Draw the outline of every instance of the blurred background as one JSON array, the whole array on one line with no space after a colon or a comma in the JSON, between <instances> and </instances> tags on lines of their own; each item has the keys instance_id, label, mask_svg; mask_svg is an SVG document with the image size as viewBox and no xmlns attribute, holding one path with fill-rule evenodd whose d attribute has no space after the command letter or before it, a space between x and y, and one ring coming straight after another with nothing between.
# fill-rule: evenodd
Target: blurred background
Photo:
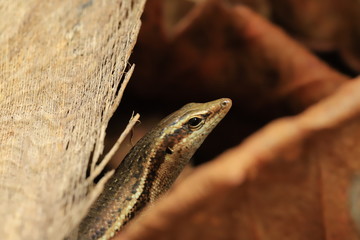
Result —
<instances>
[{"instance_id":1,"label":"blurred background","mask_svg":"<svg viewBox=\"0 0 360 240\"><path fill-rule=\"evenodd\" d=\"M148 0L142 18L142 25L137 43L129 63L135 65L135 71L127 88L120 107L110 122L107 132L107 151L117 139L133 112L141 114L141 123L137 124L131 137L127 139L112 162L110 167L115 167L134 143L162 118L189 102L204 102L227 96L233 100L233 107L228 115L207 139L194 158L194 166L209 160L226 149L239 143L248 136L272 120L280 117L295 115L330 94L345 82L359 74L360 66L360 2L355 0L337 1L333 0L183 0Z\"/></svg>"}]
</instances>

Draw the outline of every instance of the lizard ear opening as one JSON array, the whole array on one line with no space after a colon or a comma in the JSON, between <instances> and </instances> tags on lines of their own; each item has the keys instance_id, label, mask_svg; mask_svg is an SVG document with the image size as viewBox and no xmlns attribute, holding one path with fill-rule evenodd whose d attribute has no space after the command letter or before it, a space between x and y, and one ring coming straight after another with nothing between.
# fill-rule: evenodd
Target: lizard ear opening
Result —
<instances>
[{"instance_id":1,"label":"lizard ear opening","mask_svg":"<svg viewBox=\"0 0 360 240\"><path fill-rule=\"evenodd\" d=\"M173 149L172 149L169 147L167 147L165 151L167 154L172 154L173 153Z\"/></svg>"}]
</instances>

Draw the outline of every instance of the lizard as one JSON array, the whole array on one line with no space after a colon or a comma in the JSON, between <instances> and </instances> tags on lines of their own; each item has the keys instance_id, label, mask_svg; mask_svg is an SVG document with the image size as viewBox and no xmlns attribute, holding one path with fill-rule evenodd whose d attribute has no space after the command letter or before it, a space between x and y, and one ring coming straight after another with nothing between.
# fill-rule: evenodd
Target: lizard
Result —
<instances>
[{"instance_id":1,"label":"lizard","mask_svg":"<svg viewBox=\"0 0 360 240\"><path fill-rule=\"evenodd\" d=\"M105 185L103 191L91 207L88 214L80 224L78 235L78 239L83 240L107 240L111 238L131 219L149 203L152 203L162 194L167 191L208 135L224 117L231 107L232 101L227 98L224 98L205 103L189 103L160 121L159 124L142 137L129 152L117 168L114 173Z\"/></svg>"}]
</instances>

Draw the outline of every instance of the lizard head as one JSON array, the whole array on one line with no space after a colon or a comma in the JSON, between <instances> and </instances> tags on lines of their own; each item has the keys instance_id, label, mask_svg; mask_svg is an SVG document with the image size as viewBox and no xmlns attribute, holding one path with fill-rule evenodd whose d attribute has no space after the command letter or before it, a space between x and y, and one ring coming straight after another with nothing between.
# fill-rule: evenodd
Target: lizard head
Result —
<instances>
[{"instance_id":1,"label":"lizard head","mask_svg":"<svg viewBox=\"0 0 360 240\"><path fill-rule=\"evenodd\" d=\"M222 98L217 100L205 103L189 103L162 120L157 127L152 131L160 135L151 134L154 138L154 143L157 144L157 151L153 158L153 163L157 170L155 179L153 185L155 189L159 189L162 191L153 191L152 199L155 199L164 189L169 188L184 167L209 134L224 117L231 107L232 103L230 99L226 98Z\"/></svg>"}]
</instances>

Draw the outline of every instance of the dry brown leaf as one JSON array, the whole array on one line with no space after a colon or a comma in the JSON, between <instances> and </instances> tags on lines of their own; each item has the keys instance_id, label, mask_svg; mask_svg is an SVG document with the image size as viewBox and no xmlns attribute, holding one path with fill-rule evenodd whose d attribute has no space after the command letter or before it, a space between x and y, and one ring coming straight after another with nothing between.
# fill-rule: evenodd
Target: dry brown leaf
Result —
<instances>
[{"instance_id":1,"label":"dry brown leaf","mask_svg":"<svg viewBox=\"0 0 360 240\"><path fill-rule=\"evenodd\" d=\"M273 119L298 113L330 94L350 78L339 73L317 58L303 46L293 39L277 26L245 7L232 7L220 1L208 1L196 6L177 26L171 39L165 35L161 34L157 36L163 47L140 44L144 39L138 44L133 61L137 63L137 70L128 92L144 105L143 109L172 111L175 106L179 106L187 102L200 101L205 101L222 97L230 97L233 101L236 112L226 119L221 130L217 131L209 138L207 147L200 149L198 153L202 159L209 159L226 146L219 139L227 139L227 146L235 144ZM148 13L155 9L161 8L161 1L147 2L145 13L154 17L150 24L160 23L161 14ZM146 26L141 32L142 36L152 36ZM225 133L232 131L231 136ZM157 42L152 38L150 42ZM146 20L143 25L147 25Z\"/></svg>"},{"instance_id":2,"label":"dry brown leaf","mask_svg":"<svg viewBox=\"0 0 360 240\"><path fill-rule=\"evenodd\" d=\"M212 161L197 168L154 206L148 208L124 229L115 239L135 240L140 239L254 239L359 239L356 229L360 229L360 209L358 202L360 191L358 172L360 165L357 161L360 155L359 145L360 133L360 78L352 81L329 67L277 27L245 7L230 7L219 1L209 1L195 7L178 26L174 39L169 42L166 58L169 62L158 79L160 88L154 91L163 98L171 99L170 95L180 92L179 99L224 95L234 98L235 104L230 114L243 116L250 112L263 116L258 112L272 106L272 112L285 105L290 110L271 116L296 115L275 120L248 138L241 144L227 151ZM234 137L232 129L242 125L247 119L240 119L236 126L232 125L226 132L229 138ZM238 136L238 143L243 136Z\"/></svg>"},{"instance_id":3,"label":"dry brown leaf","mask_svg":"<svg viewBox=\"0 0 360 240\"><path fill-rule=\"evenodd\" d=\"M348 78L330 68L278 28L245 7L231 8L220 1L208 1L196 6L177 26L173 40L164 40L162 34L158 40L163 43L162 47L149 50L149 46L138 45L134 60L141 70L135 73L136 79L129 90L135 95L158 102L164 100L182 102L226 96L232 98L235 102L247 102L241 106L248 111L259 111L268 108L270 104L285 104L284 98L289 99L287 108L291 108L296 112L315 102L328 94ZM156 79L157 85L151 92L146 90L154 84L152 79ZM141 31L142 36L148 36L148 27ZM308 90L317 87L316 94ZM155 58L153 51L159 51ZM258 96L255 100L254 93Z\"/></svg>"},{"instance_id":4,"label":"dry brown leaf","mask_svg":"<svg viewBox=\"0 0 360 240\"><path fill-rule=\"evenodd\" d=\"M342 55L347 64L357 71L360 71L360 51L358 45L360 34L359 29L359 21L360 5L358 1L354 0L345 0L343 1L329 0L314 1L310 0L289 1L285 0L269 0L272 10L272 20L283 27L295 37L313 49L322 51L326 50L339 51Z\"/></svg>"},{"instance_id":5,"label":"dry brown leaf","mask_svg":"<svg viewBox=\"0 0 360 240\"><path fill-rule=\"evenodd\" d=\"M236 100L246 102L248 107L253 108L259 105L267 105L270 101L286 95L297 95L296 103L297 107L303 108L309 104L313 103L330 93L331 89L335 89L347 78L333 70L310 53L302 46L292 39L281 30L245 7L230 8L217 1L209 1L205 4L198 6L179 28L179 32L173 44L172 49L175 59L173 67L169 71L172 75L166 79L174 79L174 84L187 86L192 85L196 89L201 89L201 94L208 96L218 94L227 95ZM313 89L315 85L317 89L315 95L307 91L307 87ZM211 31L206 31L207 27L211 25ZM254 94L259 97L253 99Z\"/></svg>"},{"instance_id":6,"label":"dry brown leaf","mask_svg":"<svg viewBox=\"0 0 360 240\"><path fill-rule=\"evenodd\" d=\"M294 117L276 120L249 138L242 144L225 152L213 161L200 167L153 207L148 209L115 238L132 240L141 239L290 239L358 239L358 235L353 220L351 213L359 209L356 192L352 190L358 183L360 149L358 148L360 139L360 78L347 84L334 94Z\"/></svg>"},{"instance_id":7,"label":"dry brown leaf","mask_svg":"<svg viewBox=\"0 0 360 240\"><path fill-rule=\"evenodd\" d=\"M331 50L336 49L339 45L339 37L338 35L343 22L344 14L341 10L341 5L345 2L351 2L349 1L323 0L319 1L303 0L298 1L270 0L269 1L272 7L272 19L283 27L295 37L314 49L321 50Z\"/></svg>"},{"instance_id":8,"label":"dry brown leaf","mask_svg":"<svg viewBox=\"0 0 360 240\"><path fill-rule=\"evenodd\" d=\"M296 39L300 41L312 49L319 51L335 51L340 52L345 62L352 68L358 72L360 71L360 55L358 45L360 35L359 30L359 20L360 6L358 1L354 0L346 0L342 1L332 0L320 0L316 1L308 0L271 0L259 1L237 0L221 0L240 4L244 4L250 7L262 15L265 16L283 28Z\"/></svg>"},{"instance_id":9,"label":"dry brown leaf","mask_svg":"<svg viewBox=\"0 0 360 240\"><path fill-rule=\"evenodd\" d=\"M341 38L340 50L342 55L349 65L359 73L360 71L360 49L359 45L360 37L360 5L359 1L353 0L348 0L343 3L344 14L343 21L343 25L340 32Z\"/></svg>"}]
</instances>

